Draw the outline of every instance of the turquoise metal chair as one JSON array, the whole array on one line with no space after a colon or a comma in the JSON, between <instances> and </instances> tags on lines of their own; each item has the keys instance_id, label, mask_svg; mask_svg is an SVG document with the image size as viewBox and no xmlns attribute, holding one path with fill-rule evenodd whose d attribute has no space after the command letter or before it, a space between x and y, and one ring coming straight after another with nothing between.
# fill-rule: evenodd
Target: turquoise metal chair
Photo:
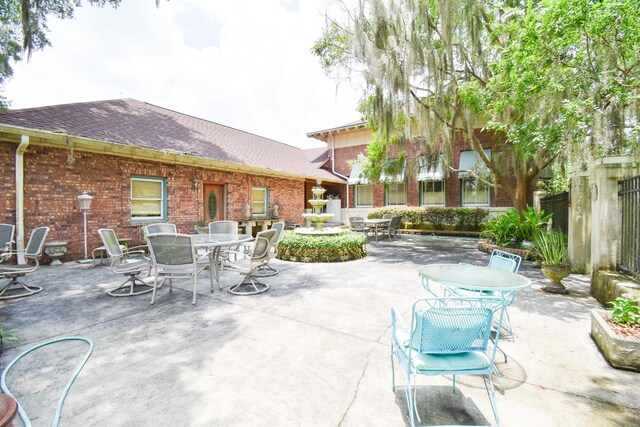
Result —
<instances>
[{"instance_id":1,"label":"turquoise metal chair","mask_svg":"<svg viewBox=\"0 0 640 427\"><path fill-rule=\"evenodd\" d=\"M411 426L415 426L416 418L421 422L416 402L416 385L415 380L418 375L434 376L439 375L449 375L453 376L452 389L456 392L456 375L479 375L483 377L497 426L499 422L493 382L494 363L500 328L495 333L491 323L501 324L505 307L503 298L480 296L471 298L461 297L441 297L421 299L417 300L412 307L410 328L406 327L396 309L391 309L392 335L391 351L392 385L394 393L396 389L394 361L395 358L405 375L406 384L404 388ZM493 338L495 345L489 346Z\"/></svg>"}]
</instances>

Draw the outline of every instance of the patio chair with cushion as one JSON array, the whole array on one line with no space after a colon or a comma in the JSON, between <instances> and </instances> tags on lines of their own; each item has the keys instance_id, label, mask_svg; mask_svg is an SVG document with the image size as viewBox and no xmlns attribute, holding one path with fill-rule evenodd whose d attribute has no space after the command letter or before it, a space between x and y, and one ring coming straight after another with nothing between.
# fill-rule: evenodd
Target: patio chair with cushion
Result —
<instances>
[{"instance_id":1,"label":"patio chair with cushion","mask_svg":"<svg viewBox=\"0 0 640 427\"><path fill-rule=\"evenodd\" d=\"M12 249L14 243L14 238L15 226L11 224L0 224L0 263L11 257L10 253Z\"/></svg>"},{"instance_id":2,"label":"patio chair with cushion","mask_svg":"<svg viewBox=\"0 0 640 427\"><path fill-rule=\"evenodd\" d=\"M196 304L198 274L203 271L208 264L198 261L201 259L208 259L208 253L200 257L197 254L191 236L183 234L167 233L160 233L146 236L150 251L153 263L153 274L154 278L153 289L151 304L155 303L156 292L157 288L161 287L166 280L169 280L169 290L172 291L172 280L176 278L184 278L193 280L193 291L192 304ZM213 293L213 277L210 271L210 289Z\"/></svg>"},{"instance_id":3,"label":"patio chair with cushion","mask_svg":"<svg viewBox=\"0 0 640 427\"><path fill-rule=\"evenodd\" d=\"M98 232L108 256L111 261L111 269L114 273L129 276L128 279L116 288L108 292L108 295L116 297L125 297L144 294L152 291L152 286L142 281L138 276L144 271L150 272L150 263L149 258L145 257L146 251L140 247L136 247L128 249L120 245L117 237L113 229L99 229Z\"/></svg>"},{"instance_id":4,"label":"patio chair with cushion","mask_svg":"<svg viewBox=\"0 0 640 427\"><path fill-rule=\"evenodd\" d=\"M489 297L441 297L416 300L412 308L410 328L407 329L395 309L391 310L392 334L391 355L392 377L392 385L394 392L396 385L395 380L394 357L405 374L406 383L404 388L411 426L415 426L415 417L421 422L417 405L417 397L416 376L421 375L431 376L440 375L452 376L453 393L456 391L456 375L483 375L484 384L488 394L496 423L500 424L496 405L493 378L496 348L489 345L494 318L500 325L504 309L504 302L501 298ZM500 336L495 336L496 343Z\"/></svg>"},{"instance_id":5,"label":"patio chair with cushion","mask_svg":"<svg viewBox=\"0 0 640 427\"><path fill-rule=\"evenodd\" d=\"M19 263L15 265L0 265L0 278L10 278L9 282L0 289L0 299L9 299L32 295L41 291L43 287L28 285L18 280L18 278L35 271L39 266L39 261L46 238L49 232L49 227L38 227L33 230L27 245L24 251L11 251L4 253L10 257L14 255L23 256L26 263Z\"/></svg>"},{"instance_id":6,"label":"patio chair with cushion","mask_svg":"<svg viewBox=\"0 0 640 427\"><path fill-rule=\"evenodd\" d=\"M235 295L252 295L265 292L269 289L269 285L255 280L254 277L260 277L260 274L255 274L262 266L267 264L271 258L270 254L272 246L275 241L277 233L277 229L270 229L258 233L251 247L251 251L248 255L241 252L230 252L230 260L227 266L239 272L244 275L243 280L239 283L230 287L228 291Z\"/></svg>"}]
</instances>

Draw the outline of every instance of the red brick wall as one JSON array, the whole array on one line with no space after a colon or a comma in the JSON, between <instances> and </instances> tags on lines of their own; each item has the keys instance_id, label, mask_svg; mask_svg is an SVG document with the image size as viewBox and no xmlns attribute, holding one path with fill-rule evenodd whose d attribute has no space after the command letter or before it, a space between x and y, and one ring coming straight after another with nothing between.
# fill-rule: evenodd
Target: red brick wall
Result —
<instances>
[{"instance_id":1,"label":"red brick wall","mask_svg":"<svg viewBox=\"0 0 640 427\"><path fill-rule=\"evenodd\" d=\"M347 177L350 173L350 167L348 161L354 160L359 153L366 153L366 145L360 145L341 148L337 147L335 151L336 165L336 170ZM445 183L446 199L446 207L459 207L461 203L460 182L456 173L452 173ZM407 201L409 206L419 206L419 183L413 179L409 178L407 184ZM504 191L492 190L491 199L491 207L505 207L512 206L512 201ZM464 140L460 139L456 143L452 159L454 168L458 166L461 152L471 149ZM494 146L493 134L478 132L477 136L483 148L491 148L493 153L497 152ZM374 185L374 207L384 207L384 185ZM410 157L416 157L420 152L420 144L407 144L404 148ZM349 197L349 208L354 206L353 190ZM416 170L408 168L409 177L415 176ZM533 187L529 195L529 203L532 203ZM515 177L511 177L510 183L515 186Z\"/></svg>"},{"instance_id":2,"label":"red brick wall","mask_svg":"<svg viewBox=\"0 0 640 427\"><path fill-rule=\"evenodd\" d=\"M140 242L140 227L146 223L132 222L130 218L130 176L147 176L167 179L167 201L168 221L176 224L180 232L193 233L196 222L204 216L202 189L203 183L215 183L225 185L227 197L226 218L240 221L244 218L245 206L250 200L252 186L269 187L270 213L276 203L280 206L280 218L301 222L304 209L304 180L287 179L212 170L194 167L158 163L75 151L73 164L67 163L67 151L30 145L24 156L25 182L25 234L27 240L32 229L45 224L51 228L47 241L62 240L69 242L69 250L63 261L83 257L83 218L76 199L83 191L88 191L94 198L87 217L88 241L89 250L102 244L96 230L100 228L114 228L119 238L130 237L134 243ZM15 150L17 145L2 142L0 146L0 163L3 172L0 176L0 189L3 193L0 215L0 222L15 224ZM192 183L195 178L197 182L196 190L192 190Z\"/></svg>"}]
</instances>

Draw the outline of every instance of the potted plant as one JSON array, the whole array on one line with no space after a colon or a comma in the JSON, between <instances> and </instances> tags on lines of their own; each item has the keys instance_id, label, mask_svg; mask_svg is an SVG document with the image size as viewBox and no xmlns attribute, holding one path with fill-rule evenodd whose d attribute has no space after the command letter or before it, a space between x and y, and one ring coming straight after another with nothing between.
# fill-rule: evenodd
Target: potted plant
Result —
<instances>
[{"instance_id":1,"label":"potted plant","mask_svg":"<svg viewBox=\"0 0 640 427\"><path fill-rule=\"evenodd\" d=\"M568 256L568 243L567 236L562 233L554 232L541 232L535 233L534 240L534 250L536 255L541 261L542 272L552 281L546 286L542 288L545 292L564 294L568 292L565 287L560 281L568 276L571 272Z\"/></svg>"},{"instance_id":2,"label":"potted plant","mask_svg":"<svg viewBox=\"0 0 640 427\"><path fill-rule=\"evenodd\" d=\"M209 232L208 227L204 220L200 220L196 223L195 228L196 232L199 234L208 234Z\"/></svg>"},{"instance_id":3,"label":"potted plant","mask_svg":"<svg viewBox=\"0 0 640 427\"><path fill-rule=\"evenodd\" d=\"M608 303L613 308L609 311L591 310L591 333L594 340L609 363L616 368L630 369L640 371L640 309L637 298L629 294L625 294Z\"/></svg>"}]
</instances>

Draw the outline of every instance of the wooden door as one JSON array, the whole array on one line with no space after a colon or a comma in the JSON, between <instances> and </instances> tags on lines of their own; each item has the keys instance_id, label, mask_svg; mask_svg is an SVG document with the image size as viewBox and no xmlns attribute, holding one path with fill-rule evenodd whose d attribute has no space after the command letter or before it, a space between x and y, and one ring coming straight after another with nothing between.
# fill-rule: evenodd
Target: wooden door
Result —
<instances>
[{"instance_id":1,"label":"wooden door","mask_svg":"<svg viewBox=\"0 0 640 427\"><path fill-rule=\"evenodd\" d=\"M206 223L214 221L223 220L225 215L224 214L225 210L224 201L224 188L222 185L204 184L204 212L205 216L204 220Z\"/></svg>"}]
</instances>

